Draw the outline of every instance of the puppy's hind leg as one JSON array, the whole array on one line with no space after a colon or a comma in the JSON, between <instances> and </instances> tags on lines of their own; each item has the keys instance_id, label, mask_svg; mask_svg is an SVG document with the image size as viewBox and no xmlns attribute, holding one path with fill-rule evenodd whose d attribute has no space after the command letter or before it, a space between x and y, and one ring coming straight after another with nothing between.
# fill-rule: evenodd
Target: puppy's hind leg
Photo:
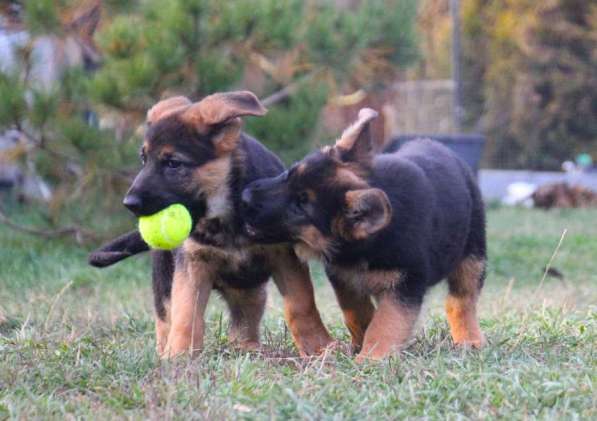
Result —
<instances>
[{"instance_id":1,"label":"puppy's hind leg","mask_svg":"<svg viewBox=\"0 0 597 421\"><path fill-rule=\"evenodd\" d=\"M361 351L356 358L356 362L360 363L367 359L376 360L381 360L400 350L405 344L411 336L420 310L420 303L406 303L399 298L392 289L379 295L377 308L365 334L363 346Z\"/></svg>"},{"instance_id":2,"label":"puppy's hind leg","mask_svg":"<svg viewBox=\"0 0 597 421\"><path fill-rule=\"evenodd\" d=\"M265 308L267 295L265 283L253 288L242 289L232 288L223 288L221 291L222 295L228 306L230 313L229 339L231 343L238 345L241 349L250 350L259 348L259 327Z\"/></svg>"},{"instance_id":3,"label":"puppy's hind leg","mask_svg":"<svg viewBox=\"0 0 597 421\"><path fill-rule=\"evenodd\" d=\"M448 278L449 289L449 293L445 303L448 322L450 326L451 334L455 344L462 346L471 346L477 348L482 347L485 343L485 339L479 325L477 314L477 304L480 292L482 287L485 274L485 260L470 256L462 260Z\"/></svg>"}]
</instances>

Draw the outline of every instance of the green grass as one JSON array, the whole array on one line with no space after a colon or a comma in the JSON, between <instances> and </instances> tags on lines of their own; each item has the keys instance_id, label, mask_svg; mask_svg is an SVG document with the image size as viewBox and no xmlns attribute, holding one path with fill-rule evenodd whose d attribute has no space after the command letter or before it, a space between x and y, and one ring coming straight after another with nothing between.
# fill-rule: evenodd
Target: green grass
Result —
<instances>
[{"instance_id":1,"label":"green grass","mask_svg":"<svg viewBox=\"0 0 597 421\"><path fill-rule=\"evenodd\" d=\"M597 211L582 210L546 212L516 209L496 209L489 212L490 267L481 302L481 323L490 344L480 352L453 349L442 309L445 286L438 286L429 294L414 341L398 356L380 364L355 365L351 356L339 351L316 359L298 359L283 321L280 296L272 287L261 337L268 351L261 354L239 353L226 345L227 318L221 301L213 298L209 307L205 352L194 360L183 358L173 362L161 362L155 356L148 258L137 257L109 269L99 270L85 266L86 251L71 244L19 235L0 226L0 307L7 320L0 324L0 418L173 418L305 418L309 419L418 418L498 418L588 419L597 417L597 223ZM313 266L318 304L325 322L337 339L349 340L331 290L319 267ZM552 265L565 275L563 280L549 277L541 284L544 269L555 249L565 228L569 230Z\"/></svg>"}]
</instances>

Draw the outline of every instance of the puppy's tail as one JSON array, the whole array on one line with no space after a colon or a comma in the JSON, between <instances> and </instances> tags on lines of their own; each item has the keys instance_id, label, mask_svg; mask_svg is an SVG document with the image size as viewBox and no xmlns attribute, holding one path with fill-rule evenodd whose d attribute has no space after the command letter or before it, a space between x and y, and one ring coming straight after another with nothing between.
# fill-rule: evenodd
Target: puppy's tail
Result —
<instances>
[{"instance_id":1,"label":"puppy's tail","mask_svg":"<svg viewBox=\"0 0 597 421\"><path fill-rule=\"evenodd\" d=\"M120 261L129 257L149 250L149 246L143 241L139 232L135 230L120 236L113 240L105 244L98 249L90 253L88 257L88 263L92 266L100 268L110 266Z\"/></svg>"}]
</instances>

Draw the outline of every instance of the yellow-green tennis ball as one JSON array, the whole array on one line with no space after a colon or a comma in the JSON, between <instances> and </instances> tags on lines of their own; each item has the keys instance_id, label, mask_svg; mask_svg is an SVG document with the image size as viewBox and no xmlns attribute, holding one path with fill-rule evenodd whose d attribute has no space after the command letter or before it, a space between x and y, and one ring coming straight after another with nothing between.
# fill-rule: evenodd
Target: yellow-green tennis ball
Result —
<instances>
[{"instance_id":1,"label":"yellow-green tennis ball","mask_svg":"<svg viewBox=\"0 0 597 421\"><path fill-rule=\"evenodd\" d=\"M138 227L144 241L152 248L158 249L171 250L181 245L191 232L192 224L192 219L190 214L186 207L181 204L173 204L152 215L140 217Z\"/></svg>"}]
</instances>

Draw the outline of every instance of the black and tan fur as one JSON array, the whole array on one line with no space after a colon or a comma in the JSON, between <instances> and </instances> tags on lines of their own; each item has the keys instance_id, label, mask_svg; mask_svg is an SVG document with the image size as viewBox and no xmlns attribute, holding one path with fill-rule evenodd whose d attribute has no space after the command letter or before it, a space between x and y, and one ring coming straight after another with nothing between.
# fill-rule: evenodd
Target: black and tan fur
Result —
<instances>
[{"instance_id":1,"label":"black and tan fur","mask_svg":"<svg viewBox=\"0 0 597 421\"><path fill-rule=\"evenodd\" d=\"M308 267L298 259L290 244L255 244L244 232L240 212L242 190L254 180L279 174L285 169L279 159L256 140L241 132L241 117L249 115L260 116L266 111L256 97L250 92L232 92L211 95L194 104L184 97L169 98L155 105L147 114L148 127L141 154L143 166L123 202L137 216L150 215L174 203L182 203L191 211L194 227L190 238L179 248L173 251L153 251L153 282L156 312L156 336L158 353L167 358L189 351L202 349L204 332L203 314L212 290L217 290L228 305L231 321L228 338L245 348L257 347L259 340L259 326L266 302L265 282L272 276L283 298L286 320L301 355L316 354L332 342L316 309ZM90 262L99 266L105 266L144 249L137 232L123 236L91 255Z\"/></svg>"},{"instance_id":2,"label":"black and tan fur","mask_svg":"<svg viewBox=\"0 0 597 421\"><path fill-rule=\"evenodd\" d=\"M312 153L287 171L273 178L255 181L243 192L245 229L256 240L266 242L294 241L296 253L303 258L317 257L324 261L328 276L334 288L356 348L361 349L358 359L381 359L401 348L409 340L427 288L446 278L450 287L445 309L455 344L479 347L484 343L476 312L477 301L484 279L486 253L484 211L482 200L473 176L467 165L445 147L431 140L419 140L408 143L396 152L373 155L368 124L378 115L372 109L362 109L357 122L343 133L335 145Z\"/></svg>"}]
</instances>

